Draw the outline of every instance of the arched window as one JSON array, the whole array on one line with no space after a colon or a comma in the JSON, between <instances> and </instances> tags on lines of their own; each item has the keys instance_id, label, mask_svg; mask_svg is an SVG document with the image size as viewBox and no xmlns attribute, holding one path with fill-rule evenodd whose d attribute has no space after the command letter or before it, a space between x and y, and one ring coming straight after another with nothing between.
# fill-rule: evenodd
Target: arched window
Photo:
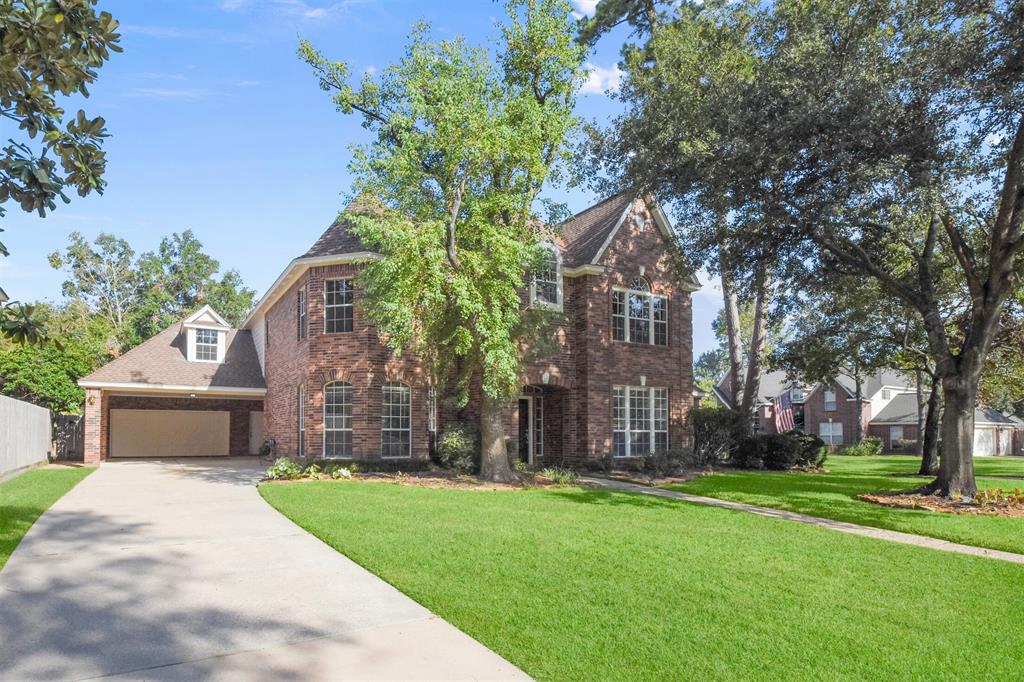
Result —
<instances>
[{"instance_id":1,"label":"arched window","mask_svg":"<svg viewBox=\"0 0 1024 682\"><path fill-rule=\"evenodd\" d=\"M658 345L668 345L668 319L667 298L652 294L649 282L641 276L631 281L628 289L613 288L612 307L613 340Z\"/></svg>"},{"instance_id":2,"label":"arched window","mask_svg":"<svg viewBox=\"0 0 1024 682\"><path fill-rule=\"evenodd\" d=\"M382 388L381 429L381 458L406 458L411 456L411 391L409 387L403 384L395 382L389 382L384 384Z\"/></svg>"},{"instance_id":3,"label":"arched window","mask_svg":"<svg viewBox=\"0 0 1024 682\"><path fill-rule=\"evenodd\" d=\"M325 458L352 458L352 386L345 382L337 381L325 384L323 394L324 423L323 432L324 441L323 448L323 454Z\"/></svg>"},{"instance_id":4,"label":"arched window","mask_svg":"<svg viewBox=\"0 0 1024 682\"><path fill-rule=\"evenodd\" d=\"M561 310L563 303L563 292L560 254L555 246L546 243L541 245L543 251L540 261L532 274L530 290L531 304L539 304L543 306Z\"/></svg>"}]
</instances>

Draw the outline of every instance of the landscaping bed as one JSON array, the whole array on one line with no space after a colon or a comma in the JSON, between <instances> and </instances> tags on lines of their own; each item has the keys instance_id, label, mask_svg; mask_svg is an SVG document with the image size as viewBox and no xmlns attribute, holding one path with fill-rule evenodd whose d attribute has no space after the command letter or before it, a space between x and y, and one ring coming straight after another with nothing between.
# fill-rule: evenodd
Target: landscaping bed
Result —
<instances>
[{"instance_id":1,"label":"landscaping bed","mask_svg":"<svg viewBox=\"0 0 1024 682\"><path fill-rule=\"evenodd\" d=\"M997 488L981 490L976 499L968 501L962 500L954 500L938 495L925 495L911 491L902 493L876 494L859 494L858 499L883 506L904 509L920 509L943 513L1015 517L1024 517L1024 491L1018 488L1012 491L1007 491Z\"/></svg>"}]
</instances>

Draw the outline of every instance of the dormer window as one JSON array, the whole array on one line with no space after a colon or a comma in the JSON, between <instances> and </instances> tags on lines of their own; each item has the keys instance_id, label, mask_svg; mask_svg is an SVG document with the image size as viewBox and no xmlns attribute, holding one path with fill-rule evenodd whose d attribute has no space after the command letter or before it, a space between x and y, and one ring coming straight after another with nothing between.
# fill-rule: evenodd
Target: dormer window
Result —
<instances>
[{"instance_id":1,"label":"dormer window","mask_svg":"<svg viewBox=\"0 0 1024 682\"><path fill-rule=\"evenodd\" d=\"M208 306L204 307L186 319L182 324L182 330L186 343L187 359L192 362L224 362L227 336L230 328L226 321Z\"/></svg>"},{"instance_id":2,"label":"dormer window","mask_svg":"<svg viewBox=\"0 0 1024 682\"><path fill-rule=\"evenodd\" d=\"M561 260L558 250L552 245L544 244L540 261L532 275L530 290L530 296L531 304L536 304L558 310L562 310L563 304L563 294L561 264Z\"/></svg>"},{"instance_id":3,"label":"dormer window","mask_svg":"<svg viewBox=\"0 0 1024 682\"><path fill-rule=\"evenodd\" d=\"M205 329L196 329L195 351L197 360L214 362L218 361L219 353L219 338L220 334L215 330Z\"/></svg>"}]
</instances>

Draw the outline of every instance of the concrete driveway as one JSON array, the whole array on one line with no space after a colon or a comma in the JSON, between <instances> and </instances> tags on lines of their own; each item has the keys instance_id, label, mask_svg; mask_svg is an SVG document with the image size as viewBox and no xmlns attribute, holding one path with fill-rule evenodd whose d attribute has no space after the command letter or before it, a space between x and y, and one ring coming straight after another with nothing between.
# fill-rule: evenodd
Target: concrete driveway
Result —
<instances>
[{"instance_id":1,"label":"concrete driveway","mask_svg":"<svg viewBox=\"0 0 1024 682\"><path fill-rule=\"evenodd\" d=\"M247 459L107 462L58 502L37 521L0 574L0 680L71 680L106 676L140 679L521 679L526 676L502 658L282 517L256 494L260 465Z\"/></svg>"}]
</instances>

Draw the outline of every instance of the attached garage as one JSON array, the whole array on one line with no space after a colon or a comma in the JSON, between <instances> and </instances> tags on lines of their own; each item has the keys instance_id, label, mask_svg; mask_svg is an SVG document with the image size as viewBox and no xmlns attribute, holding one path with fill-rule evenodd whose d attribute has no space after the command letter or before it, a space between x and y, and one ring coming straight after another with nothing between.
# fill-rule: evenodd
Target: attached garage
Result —
<instances>
[{"instance_id":1,"label":"attached garage","mask_svg":"<svg viewBox=\"0 0 1024 682\"><path fill-rule=\"evenodd\" d=\"M232 329L208 306L114 360L79 382L86 392L85 417L85 460L91 463L113 458L217 457L256 454L263 437L262 410L266 389L261 367L250 332Z\"/></svg>"},{"instance_id":2,"label":"attached garage","mask_svg":"<svg viewBox=\"0 0 1024 682\"><path fill-rule=\"evenodd\" d=\"M111 409L110 414L110 457L181 457L226 456L230 454L230 411L157 410L135 409Z\"/></svg>"}]
</instances>

